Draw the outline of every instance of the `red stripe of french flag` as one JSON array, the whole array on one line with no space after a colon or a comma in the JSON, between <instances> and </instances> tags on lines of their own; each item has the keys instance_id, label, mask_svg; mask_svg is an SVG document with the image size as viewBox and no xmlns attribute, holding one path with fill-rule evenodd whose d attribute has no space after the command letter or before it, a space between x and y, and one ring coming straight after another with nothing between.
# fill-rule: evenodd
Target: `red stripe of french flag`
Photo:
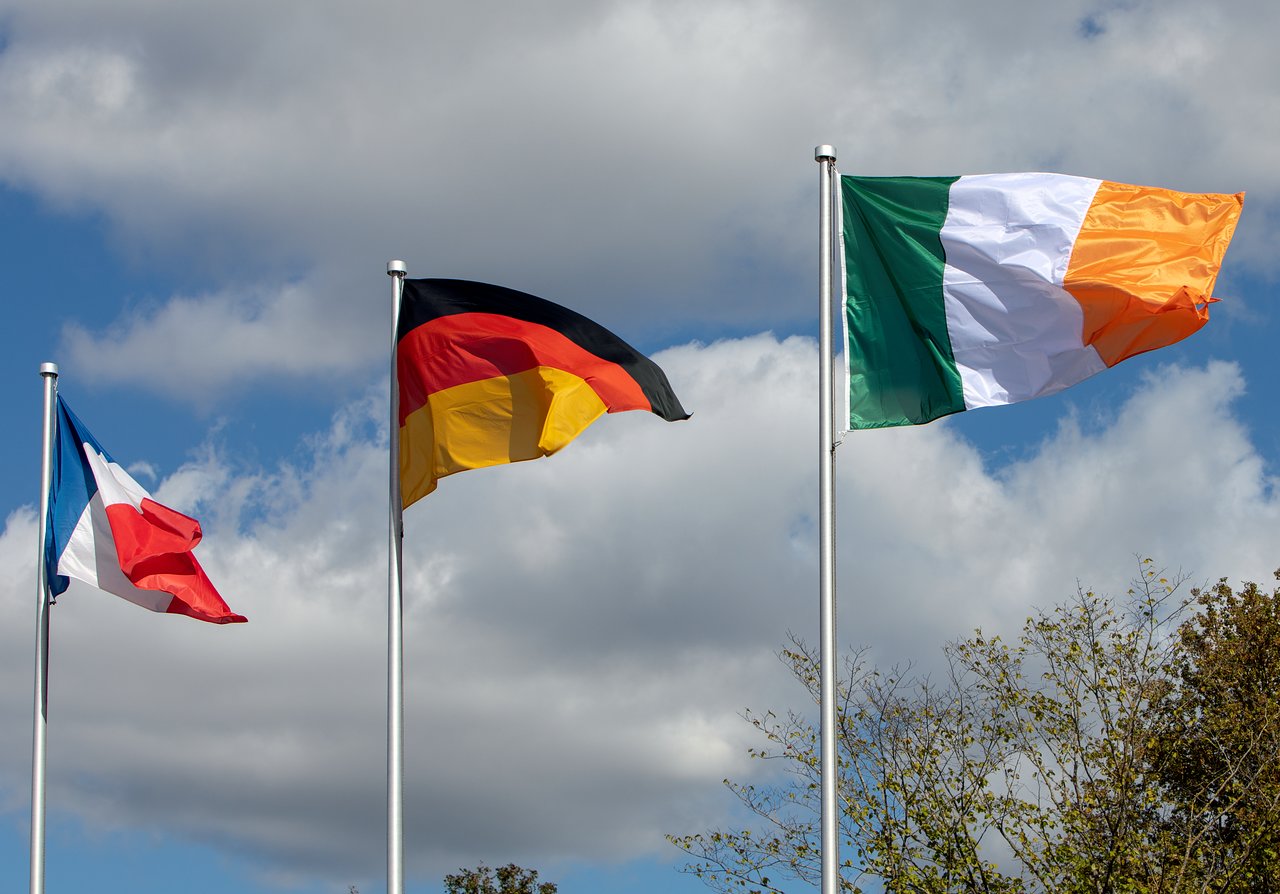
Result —
<instances>
[{"instance_id":1,"label":"red stripe of french flag","mask_svg":"<svg viewBox=\"0 0 1280 894\"><path fill-rule=\"evenodd\" d=\"M94 540L107 539L108 543L95 542L91 550L97 558L93 584L151 610L184 615L214 623L246 622L246 617L232 612L208 578L192 552L203 536L198 521L157 502L122 468L99 453L89 443L80 444L83 455L99 487L86 510L89 520ZM66 566L70 557L64 553L59 571L83 580L87 577ZM105 567L105 559L113 552L118 570Z\"/></svg>"}]
</instances>

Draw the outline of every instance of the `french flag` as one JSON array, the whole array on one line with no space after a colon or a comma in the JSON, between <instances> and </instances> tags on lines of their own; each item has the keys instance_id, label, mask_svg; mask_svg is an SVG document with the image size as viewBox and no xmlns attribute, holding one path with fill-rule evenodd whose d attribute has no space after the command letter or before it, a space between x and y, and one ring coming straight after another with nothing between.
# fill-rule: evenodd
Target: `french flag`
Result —
<instances>
[{"instance_id":1,"label":"french flag","mask_svg":"<svg viewBox=\"0 0 1280 894\"><path fill-rule=\"evenodd\" d=\"M246 618L230 611L191 552L202 538L199 522L158 503L120 466L112 460L59 396L53 462L48 531L45 547L45 569L53 597L67 590L72 577L153 611L184 615L214 623L246 622Z\"/></svg>"}]
</instances>

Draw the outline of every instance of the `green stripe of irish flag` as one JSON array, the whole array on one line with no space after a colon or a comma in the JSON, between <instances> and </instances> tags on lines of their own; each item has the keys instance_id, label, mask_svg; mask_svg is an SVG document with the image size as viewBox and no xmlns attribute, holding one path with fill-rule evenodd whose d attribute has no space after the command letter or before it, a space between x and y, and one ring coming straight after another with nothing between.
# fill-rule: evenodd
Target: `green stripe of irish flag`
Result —
<instances>
[{"instance_id":1,"label":"green stripe of irish flag","mask_svg":"<svg viewBox=\"0 0 1280 894\"><path fill-rule=\"evenodd\" d=\"M960 377L956 370L941 297L945 259L939 235L946 218L950 185L958 178L865 178L841 176L843 233L845 252L845 291L851 427L878 427L928 421L964 409Z\"/></svg>"}]
</instances>

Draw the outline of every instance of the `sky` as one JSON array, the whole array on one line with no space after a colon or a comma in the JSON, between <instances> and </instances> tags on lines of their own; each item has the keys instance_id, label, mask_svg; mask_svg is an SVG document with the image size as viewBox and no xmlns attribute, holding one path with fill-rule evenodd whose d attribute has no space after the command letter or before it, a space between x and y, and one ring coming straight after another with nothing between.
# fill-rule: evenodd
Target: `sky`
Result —
<instances>
[{"instance_id":1,"label":"sky","mask_svg":"<svg viewBox=\"0 0 1280 894\"><path fill-rule=\"evenodd\" d=\"M1194 581L1267 580L1280 562L1279 425L1267 390L1276 379L1280 145L1280 7L1268 0L1015 3L623 0L524 3L0 0L0 396L9 421L0 459L0 889L26 886L42 361L60 364L60 392L103 445L161 501L202 520L199 560L246 625L222 627L154 614L75 583L52 611L48 772L48 891L278 893L385 891L386 512L390 259L404 259L411 275L481 279L540 295L591 316L655 358L694 418L671 425L643 412L606 417L554 458L454 476L405 513L406 865L410 892L433 892L458 867L519 862L571 894L703 891L664 838L740 820L721 779L766 780L744 709L810 708L776 656L791 634L817 641L817 144L834 144L843 173L935 175L1041 169L1193 191L1249 193L1206 328L1179 345L1134 359L1055 396L908 429L849 434L838 453L839 640L885 664L934 661L942 644L978 628L1014 632L1026 614L1089 586L1121 593L1144 555Z\"/></svg>"}]
</instances>

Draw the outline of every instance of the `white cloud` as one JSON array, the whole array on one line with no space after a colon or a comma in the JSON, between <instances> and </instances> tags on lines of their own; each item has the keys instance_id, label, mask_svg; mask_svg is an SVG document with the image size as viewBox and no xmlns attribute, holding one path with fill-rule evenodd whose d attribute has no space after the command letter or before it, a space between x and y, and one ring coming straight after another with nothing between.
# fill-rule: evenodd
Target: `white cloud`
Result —
<instances>
[{"instance_id":1,"label":"white cloud","mask_svg":"<svg viewBox=\"0 0 1280 894\"><path fill-rule=\"evenodd\" d=\"M327 297L342 286L324 280L287 284L273 290L224 291L205 295L176 296L163 305L142 307L129 312L104 333L93 333L74 321L64 326L59 354L67 358L67 368L97 382L133 382L180 399L207 405L218 395L276 384L280 380L299 382L317 376L331 379L363 369L378 352L389 354L391 304L388 287L374 296L366 289L356 293L350 301L327 308Z\"/></svg>"},{"instance_id":2,"label":"white cloud","mask_svg":"<svg viewBox=\"0 0 1280 894\"><path fill-rule=\"evenodd\" d=\"M606 418L553 458L451 477L406 515L407 840L411 870L427 877L481 860L621 859L664 849L660 833L696 830L721 820L731 806L718 780L762 771L744 758L750 731L736 713L748 706L782 708L801 697L773 655L790 629L813 640L816 627L815 349L810 341L763 336L665 350L658 358L694 418L676 425L637 412ZM104 594L74 586L55 609L49 803L106 827L161 828L285 875L344 881L380 871L383 842L385 664L385 447L367 434L383 416L373 397L349 407L315 440L306 465L238 473L210 454L161 481L156 496L196 508L206 527L201 559L231 605L251 617L248 625L222 628L147 614ZM1011 628L1035 605L1047 605L1071 593L1077 578L1105 587L1125 585L1141 553L1208 580L1223 575L1263 580L1276 560L1269 536L1280 509L1264 464L1231 407L1244 384L1234 364L1187 369L1158 367L1111 419L1071 418L1026 460L995 472L947 424L850 435L839 456L840 639L872 645L877 660L933 659L940 643L979 625ZM29 713L33 516L25 509L11 515L0 538L0 703L10 718ZM0 730L0 792L15 812L24 804L28 730L10 723Z\"/></svg>"},{"instance_id":3,"label":"white cloud","mask_svg":"<svg viewBox=\"0 0 1280 894\"><path fill-rule=\"evenodd\" d=\"M892 431L850 438L845 474L856 479L847 495L841 545L845 567L857 567L869 553L898 566L894 614L874 613L864 636L847 629L844 636L886 647L890 654L910 653L915 632L905 619L925 617L926 645L947 631L956 636L972 627L1020 620L1029 604L1047 606L1063 597L1074 580L1115 586L1131 578L1138 555L1149 555L1193 575L1200 584L1222 575L1265 581L1277 559L1267 533L1280 508L1267 467L1230 407L1244 387L1236 365L1218 362L1199 369L1153 366L1140 390L1110 418L1080 421L1070 414L1032 457L990 474L966 445L910 437L914 432ZM873 476L848 469L897 468L899 475ZM855 599L860 584L849 582ZM941 568L948 581L936 580Z\"/></svg>"},{"instance_id":4,"label":"white cloud","mask_svg":"<svg viewBox=\"0 0 1280 894\"><path fill-rule=\"evenodd\" d=\"M208 293L174 295L170 306L128 316L106 333L72 329L71 345L108 360L128 350L171 356L177 378L205 381L210 393L294 368L330 378L378 361L382 264L396 255L409 261L412 275L450 275L497 281L548 296L647 336L794 326L809 316L806 286L812 275L815 173L808 153L818 141L836 144L846 171L943 174L1042 167L1189 189L1252 192L1231 263L1275 273L1276 170L1270 150L1280 136L1280 70L1269 63L1280 7L1260 1L1224 6L1196 1L1118 4L1076 0L1046 8L932 2L907 8L829 2L566 2L527 7L443 4L239 3L11 3L0 61L0 168L4 179L61 202L103 212L129 253L148 263L211 271ZM238 335L236 344L196 345L189 328L215 323ZM214 370L219 350L236 361Z\"/></svg>"}]
</instances>

